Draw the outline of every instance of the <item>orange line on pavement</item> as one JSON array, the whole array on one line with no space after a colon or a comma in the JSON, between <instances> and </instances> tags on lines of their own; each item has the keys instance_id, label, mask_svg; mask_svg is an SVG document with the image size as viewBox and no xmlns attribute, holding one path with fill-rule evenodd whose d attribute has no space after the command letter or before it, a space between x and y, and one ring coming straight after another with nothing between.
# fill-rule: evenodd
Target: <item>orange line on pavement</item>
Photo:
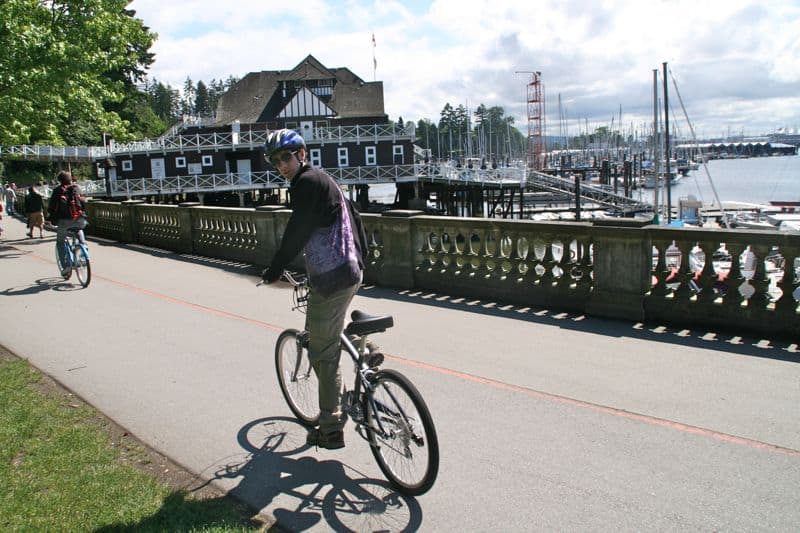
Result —
<instances>
[{"instance_id":1,"label":"orange line on pavement","mask_svg":"<svg viewBox=\"0 0 800 533\"><path fill-rule=\"evenodd\" d=\"M149 295L169 302L178 304L190 308L206 312L215 315L233 319L253 324L271 330L280 332L286 329L286 328L240 315L194 303L153 291L104 277L98 275L98 278L108 282L128 289L137 292Z\"/></svg>"},{"instance_id":2,"label":"orange line on pavement","mask_svg":"<svg viewBox=\"0 0 800 533\"><path fill-rule=\"evenodd\" d=\"M287 328L228 312L194 303L174 297L105 277L94 274L92 279L101 279L109 283L137 292L145 294L167 301L212 314L242 321L256 325L275 331L282 331ZM33 255L30 255L34 258L46 263L55 264L55 261Z\"/></svg>"},{"instance_id":3,"label":"orange line on pavement","mask_svg":"<svg viewBox=\"0 0 800 533\"><path fill-rule=\"evenodd\" d=\"M800 451L763 442L677 422L601 405L494 380L424 363L386 354L387 358L409 365L470 381L475 382L541 399L568 405L665 428L706 437L727 443L780 453L794 457L800 457Z\"/></svg>"}]
</instances>

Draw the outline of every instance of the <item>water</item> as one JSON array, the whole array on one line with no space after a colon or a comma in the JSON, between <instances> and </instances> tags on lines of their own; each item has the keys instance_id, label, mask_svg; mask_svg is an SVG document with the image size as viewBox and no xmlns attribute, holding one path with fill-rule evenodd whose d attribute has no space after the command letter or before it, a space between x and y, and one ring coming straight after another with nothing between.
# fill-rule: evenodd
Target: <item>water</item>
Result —
<instances>
[{"instance_id":1,"label":"water","mask_svg":"<svg viewBox=\"0 0 800 533\"><path fill-rule=\"evenodd\" d=\"M781 156L740 159L726 159L712 160L707 163L710 176L721 200L765 204L772 200L781 200L800 201L800 156ZM691 172L671 188L672 206L677 207L679 198L692 195L706 203L716 202L706 173L701 164L700 169ZM384 204L392 204L395 196L395 184L380 184L370 186L369 199ZM633 193L636 198L640 192L643 200L652 203L653 191L649 189L642 189ZM665 195L663 189L659 195Z\"/></svg>"},{"instance_id":2,"label":"water","mask_svg":"<svg viewBox=\"0 0 800 533\"><path fill-rule=\"evenodd\" d=\"M733 201L766 204L773 200L792 201L800 201L800 156L781 156L740 159L721 159L708 161L708 171L721 201ZM705 170L701 165L700 169L691 172L671 188L672 206L677 206L679 198L692 195L706 203L716 202ZM652 202L653 190L645 190L642 197Z\"/></svg>"}]
</instances>

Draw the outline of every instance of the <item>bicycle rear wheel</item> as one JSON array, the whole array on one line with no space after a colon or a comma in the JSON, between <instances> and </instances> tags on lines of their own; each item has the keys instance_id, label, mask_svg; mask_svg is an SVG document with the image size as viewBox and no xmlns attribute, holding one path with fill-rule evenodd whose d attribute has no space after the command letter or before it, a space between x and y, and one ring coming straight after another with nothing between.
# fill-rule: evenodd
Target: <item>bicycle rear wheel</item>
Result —
<instances>
[{"instance_id":1,"label":"bicycle rear wheel","mask_svg":"<svg viewBox=\"0 0 800 533\"><path fill-rule=\"evenodd\" d=\"M91 266L90 261L85 249L81 246L75 246L73 249L73 255L75 263L74 268L78 279L83 288L88 286L91 280Z\"/></svg>"},{"instance_id":2,"label":"bicycle rear wheel","mask_svg":"<svg viewBox=\"0 0 800 533\"><path fill-rule=\"evenodd\" d=\"M283 395L289 407L294 414L304 425L312 427L317 425L319 418L318 395L318 380L309 360L307 346L303 341L301 333L294 329L288 329L280 334L276 343L275 356L275 362L278 381Z\"/></svg>"},{"instance_id":3,"label":"bicycle rear wheel","mask_svg":"<svg viewBox=\"0 0 800 533\"><path fill-rule=\"evenodd\" d=\"M391 484L404 494L419 495L428 491L436 481L439 465L439 453L438 440L431 415L423 399L412 383L404 375L392 370L380 370L371 380L374 390L366 396L367 425L366 429L372 452L380 468Z\"/></svg>"},{"instance_id":4,"label":"bicycle rear wheel","mask_svg":"<svg viewBox=\"0 0 800 533\"><path fill-rule=\"evenodd\" d=\"M64 243L61 245L63 249L61 251L57 242L55 248L55 253L56 263L59 269L60 274L64 280L69 280L72 274L72 270L70 266L67 266L68 260L68 243Z\"/></svg>"}]
</instances>

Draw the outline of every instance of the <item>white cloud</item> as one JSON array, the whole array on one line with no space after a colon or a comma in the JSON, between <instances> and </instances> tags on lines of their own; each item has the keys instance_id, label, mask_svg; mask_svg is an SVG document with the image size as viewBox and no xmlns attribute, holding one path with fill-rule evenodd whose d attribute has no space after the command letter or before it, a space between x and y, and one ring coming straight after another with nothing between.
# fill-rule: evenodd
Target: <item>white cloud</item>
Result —
<instances>
[{"instance_id":1,"label":"white cloud","mask_svg":"<svg viewBox=\"0 0 800 533\"><path fill-rule=\"evenodd\" d=\"M529 76L515 71L541 71L546 91L548 122L556 125L559 93L570 121L606 126L622 105L624 125L646 123L652 115L652 72L666 60L674 73L691 118L698 131L719 132L732 125L754 135L782 126L800 127L796 95L800 94L800 4L778 0L662 0L658 2L558 0L527 1L497 0L371 1L367 0L305 1L287 6L284 2L247 0L229 2L133 0L131 7L160 36L153 51L158 55L150 75L180 88L187 76L196 81L242 76L251 71L289 69L310 53L330 67L347 67L366 80L373 80L371 34L376 36L377 79L384 82L386 110L390 117L414 120L425 117L435 120L446 102L474 107L480 103L503 106L524 130L526 120L525 91Z\"/></svg>"}]
</instances>

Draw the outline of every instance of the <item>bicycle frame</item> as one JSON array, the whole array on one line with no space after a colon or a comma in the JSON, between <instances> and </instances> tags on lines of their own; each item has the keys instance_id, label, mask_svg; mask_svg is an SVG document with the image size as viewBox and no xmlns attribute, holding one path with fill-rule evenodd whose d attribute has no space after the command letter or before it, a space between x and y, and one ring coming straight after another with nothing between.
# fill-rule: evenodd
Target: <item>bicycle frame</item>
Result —
<instances>
[{"instance_id":1,"label":"bicycle frame","mask_svg":"<svg viewBox=\"0 0 800 533\"><path fill-rule=\"evenodd\" d=\"M75 248L81 248L88 259L89 257L88 247L79 240L77 231L69 230L66 236L63 244L65 253L64 257L67 263L64 267L68 266L74 269L76 260L75 257Z\"/></svg>"},{"instance_id":2,"label":"bicycle frame","mask_svg":"<svg viewBox=\"0 0 800 533\"><path fill-rule=\"evenodd\" d=\"M366 352L367 335L361 336L358 349L343 332L340 336L343 347L350 357L355 367L355 374L354 384L352 392L354 398L358 398L362 393L362 386L365 391L374 392L374 387L369 378L375 371L364 362L364 355ZM385 405L381 404L380 409L372 394L365 394L374 413L383 412L391 413L391 410ZM375 417L374 419L378 426L376 429L384 436L389 435L379 417ZM404 421L408 421L407 415L397 403L396 404ZM387 390L387 394L394 400L397 400L391 392ZM416 435L413 436L418 439Z\"/></svg>"},{"instance_id":3,"label":"bicycle frame","mask_svg":"<svg viewBox=\"0 0 800 533\"><path fill-rule=\"evenodd\" d=\"M359 336L359 344L357 348L348 336L342 331L340 338L342 347L350 357L354 366L355 375L353 388L351 392L354 398L360 398L362 390L371 392L375 389L368 378L376 372L364 362L364 356L367 352L367 334ZM307 287L307 280L294 278L288 271L284 273L284 278L292 285L294 293L292 309L303 312L308 300ZM372 394L366 394L374 413L383 412L391 413L387 406L381 404L380 409ZM298 337L298 350L302 349L304 344L307 348L308 339L307 332L303 332L302 337ZM291 381L297 381L301 360L298 358L291 377ZM379 417L374 417L377 424L377 430L385 437L387 432ZM407 414L400 408L400 414L404 421L408 420ZM387 391L390 397L395 400L394 395Z\"/></svg>"}]
</instances>

